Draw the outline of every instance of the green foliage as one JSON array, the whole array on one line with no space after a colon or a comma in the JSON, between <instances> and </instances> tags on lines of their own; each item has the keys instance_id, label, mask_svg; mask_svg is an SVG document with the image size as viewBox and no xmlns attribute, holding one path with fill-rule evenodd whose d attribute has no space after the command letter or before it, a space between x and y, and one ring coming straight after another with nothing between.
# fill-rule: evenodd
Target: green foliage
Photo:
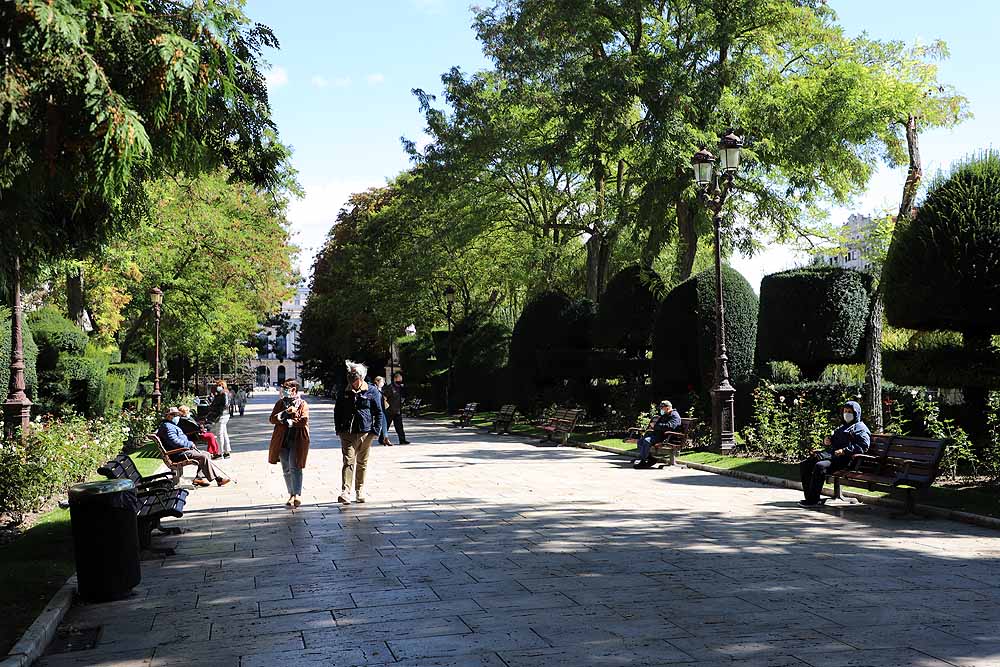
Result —
<instances>
[{"instance_id":1,"label":"green foliage","mask_svg":"<svg viewBox=\"0 0 1000 667\"><path fill-rule=\"evenodd\" d=\"M493 408L505 400L509 380L505 373L512 332L503 325L473 315L456 324L454 331L454 357L451 370L451 396L454 406L474 401L479 403L481 408Z\"/></svg>"},{"instance_id":2,"label":"green foliage","mask_svg":"<svg viewBox=\"0 0 1000 667\"><path fill-rule=\"evenodd\" d=\"M872 282L871 275L847 269L817 266L785 271L765 276L761 282L757 351L757 362L788 361L795 363L807 378L817 379L828 364L862 362L864 357L864 342Z\"/></svg>"},{"instance_id":3,"label":"green foliage","mask_svg":"<svg viewBox=\"0 0 1000 667\"><path fill-rule=\"evenodd\" d=\"M941 469L945 477L956 478L960 473L977 475L978 460L967 432L956 424L955 420L942 417L939 403L928 393L920 391L914 394L914 406L915 426L921 434L929 437L948 441L941 464Z\"/></svg>"},{"instance_id":4,"label":"green foliage","mask_svg":"<svg viewBox=\"0 0 1000 667\"><path fill-rule=\"evenodd\" d=\"M804 383L788 385L776 385L763 381L753 392L753 408L750 422L743 432L745 445L750 455L784 461L791 461L803 459L812 451L822 447L823 440L838 426L839 408L844 402L857 396L857 387L819 383Z\"/></svg>"},{"instance_id":5,"label":"green foliage","mask_svg":"<svg viewBox=\"0 0 1000 667\"><path fill-rule=\"evenodd\" d=\"M8 391L10 378L11 332L11 325L10 310L0 305L0 391L5 400ZM22 342L25 365L26 394L33 398L37 396L38 387L37 360L39 349L26 322L22 329Z\"/></svg>"},{"instance_id":6,"label":"green foliage","mask_svg":"<svg viewBox=\"0 0 1000 667\"><path fill-rule=\"evenodd\" d=\"M599 302L594 328L595 347L622 349L628 356L639 356L650 348L655 316L659 303L659 294L662 289L662 283L656 275L637 266L624 269L611 278Z\"/></svg>"},{"instance_id":7,"label":"green foliage","mask_svg":"<svg viewBox=\"0 0 1000 667\"><path fill-rule=\"evenodd\" d=\"M85 480L100 465L120 452L130 433L126 423L117 418L88 420L78 416L36 421L23 443L17 438L0 442L0 513L8 514L18 521L26 513L37 510L54 494L64 493L70 485Z\"/></svg>"},{"instance_id":8,"label":"green foliage","mask_svg":"<svg viewBox=\"0 0 1000 667\"><path fill-rule=\"evenodd\" d=\"M44 373L56 369L61 356L78 356L83 354L87 346L88 340L87 334L52 306L48 306L31 314L28 319L34 337L39 349L38 367L40 371Z\"/></svg>"},{"instance_id":9,"label":"green foliage","mask_svg":"<svg viewBox=\"0 0 1000 667\"><path fill-rule=\"evenodd\" d=\"M1000 387L1000 356L993 350L979 351L953 345L945 344L938 347L883 351L883 375L894 383L922 386L957 388L961 387L988 388Z\"/></svg>"},{"instance_id":10,"label":"green foliage","mask_svg":"<svg viewBox=\"0 0 1000 667\"><path fill-rule=\"evenodd\" d=\"M994 484L1000 481L1000 392L990 392L988 399L987 421L988 429L988 436L983 448L980 464L980 472L988 476Z\"/></svg>"},{"instance_id":11,"label":"green foliage","mask_svg":"<svg viewBox=\"0 0 1000 667\"><path fill-rule=\"evenodd\" d=\"M1000 302L1000 215L1000 152L990 151L957 164L949 175L933 184L913 221L897 227L883 273L887 319L892 325L925 330L940 329L985 334L1000 332L1000 309L994 305Z\"/></svg>"},{"instance_id":12,"label":"green foliage","mask_svg":"<svg viewBox=\"0 0 1000 667\"><path fill-rule=\"evenodd\" d=\"M685 396L690 389L705 395L713 383L716 349L716 294L714 270L706 270L675 287L664 299L657 313L653 337L653 380L658 396ZM743 276L730 267L723 267L723 291L730 377L734 387L747 386L752 382L758 313L758 298Z\"/></svg>"},{"instance_id":13,"label":"green foliage","mask_svg":"<svg viewBox=\"0 0 1000 667\"><path fill-rule=\"evenodd\" d=\"M140 380L148 374L150 370L150 365L146 362L134 362L130 363L113 363L109 365L108 371L110 375L121 377L124 383L123 386L124 398L130 398L136 395Z\"/></svg>"}]
</instances>

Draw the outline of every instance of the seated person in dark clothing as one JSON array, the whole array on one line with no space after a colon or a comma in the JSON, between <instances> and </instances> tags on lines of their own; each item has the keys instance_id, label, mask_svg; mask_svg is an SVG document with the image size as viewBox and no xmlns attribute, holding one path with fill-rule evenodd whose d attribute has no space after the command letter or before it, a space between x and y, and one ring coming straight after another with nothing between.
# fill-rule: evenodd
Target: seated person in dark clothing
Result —
<instances>
[{"instance_id":1,"label":"seated person in dark clothing","mask_svg":"<svg viewBox=\"0 0 1000 667\"><path fill-rule=\"evenodd\" d=\"M177 407L180 412L180 419L178 425L184 433L190 440L204 442L207 446L207 450L213 459L221 458L221 453L218 442L214 434L209 431L200 423L190 415L190 408L185 405L181 405Z\"/></svg>"},{"instance_id":2,"label":"seated person in dark clothing","mask_svg":"<svg viewBox=\"0 0 1000 667\"><path fill-rule=\"evenodd\" d=\"M193 442L189 440L178 424L181 414L178 408L171 407L166 410L163 421L157 431L157 435L160 439L166 451L181 450L170 455L173 461L193 460L197 462L199 472L193 482L196 486L209 486L212 481L216 481L219 487L229 483L230 479L218 474L209 454L198 450Z\"/></svg>"},{"instance_id":3,"label":"seated person in dark clothing","mask_svg":"<svg viewBox=\"0 0 1000 667\"><path fill-rule=\"evenodd\" d=\"M815 506L821 504L821 492L827 475L848 467L854 455L867 453L870 443L870 431L863 422L860 404L854 401L848 401L841 408L843 423L829 436L824 439L824 448L816 451L807 459L800 463L800 473L805 499L799 503L804 506Z\"/></svg>"},{"instance_id":4,"label":"seated person in dark clothing","mask_svg":"<svg viewBox=\"0 0 1000 667\"><path fill-rule=\"evenodd\" d=\"M638 469L651 467L655 464L651 454L652 446L665 440L667 432L677 432L681 425L681 416L679 412L673 409L671 402L667 400L662 400L659 405L659 415L651 430L638 440L637 445L640 457L636 466Z\"/></svg>"}]
</instances>

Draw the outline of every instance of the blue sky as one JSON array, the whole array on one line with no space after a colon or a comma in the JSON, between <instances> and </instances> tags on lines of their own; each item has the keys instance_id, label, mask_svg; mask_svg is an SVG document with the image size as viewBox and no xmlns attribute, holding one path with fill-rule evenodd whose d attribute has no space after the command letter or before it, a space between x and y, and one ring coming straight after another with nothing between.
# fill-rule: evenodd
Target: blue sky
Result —
<instances>
[{"instance_id":1,"label":"blue sky","mask_svg":"<svg viewBox=\"0 0 1000 667\"><path fill-rule=\"evenodd\" d=\"M487 66L472 32L469 0L249 0L247 10L252 19L273 27L281 43L281 50L269 54L271 99L281 135L294 149L294 162L307 195L292 205L290 215L297 242L303 249L303 270L308 272L312 253L319 246L344 200L352 192L383 183L408 166L399 137L422 139L422 122L411 88L440 93L440 75L454 65L470 72ZM940 80L954 85L969 98L974 118L953 130L930 131L920 138L926 175L947 167L955 159L998 142L994 137L1000 129L1000 58L997 54L995 28L1000 25L1000 3L988 0L828 0L850 34L865 31L876 38L927 42L939 38L947 41L952 57L940 65ZM882 169L852 208L833 210L834 221L853 211L867 213L896 208L904 172ZM733 257L733 263L756 287L762 275L794 265L799 258L791 248L773 247L753 258Z\"/></svg>"}]
</instances>

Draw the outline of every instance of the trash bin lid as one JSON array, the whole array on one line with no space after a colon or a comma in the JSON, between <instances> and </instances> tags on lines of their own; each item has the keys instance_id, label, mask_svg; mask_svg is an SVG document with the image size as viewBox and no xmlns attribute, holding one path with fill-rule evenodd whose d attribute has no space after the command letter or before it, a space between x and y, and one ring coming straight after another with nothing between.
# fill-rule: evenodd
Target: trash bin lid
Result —
<instances>
[{"instance_id":1,"label":"trash bin lid","mask_svg":"<svg viewBox=\"0 0 1000 667\"><path fill-rule=\"evenodd\" d=\"M115 479L98 481L76 484L69 489L69 499L71 502L77 499L101 495L131 491L135 489L134 483L128 479Z\"/></svg>"}]
</instances>

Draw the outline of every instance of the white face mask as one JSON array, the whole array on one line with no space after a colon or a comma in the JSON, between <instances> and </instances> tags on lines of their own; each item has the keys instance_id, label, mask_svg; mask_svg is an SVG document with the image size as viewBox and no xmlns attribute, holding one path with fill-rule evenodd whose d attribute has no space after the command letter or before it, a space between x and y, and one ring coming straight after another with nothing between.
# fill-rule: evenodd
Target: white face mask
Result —
<instances>
[{"instance_id":1,"label":"white face mask","mask_svg":"<svg viewBox=\"0 0 1000 667\"><path fill-rule=\"evenodd\" d=\"M846 412L842 415L845 423L852 423L854 420L854 414L850 412Z\"/></svg>"},{"instance_id":2,"label":"white face mask","mask_svg":"<svg viewBox=\"0 0 1000 667\"><path fill-rule=\"evenodd\" d=\"M222 393L223 391L223 387L219 386L216 388L217 393Z\"/></svg>"},{"instance_id":3,"label":"white face mask","mask_svg":"<svg viewBox=\"0 0 1000 667\"><path fill-rule=\"evenodd\" d=\"M176 425L179 423L180 419L180 415L175 415L171 418L171 422Z\"/></svg>"}]
</instances>

